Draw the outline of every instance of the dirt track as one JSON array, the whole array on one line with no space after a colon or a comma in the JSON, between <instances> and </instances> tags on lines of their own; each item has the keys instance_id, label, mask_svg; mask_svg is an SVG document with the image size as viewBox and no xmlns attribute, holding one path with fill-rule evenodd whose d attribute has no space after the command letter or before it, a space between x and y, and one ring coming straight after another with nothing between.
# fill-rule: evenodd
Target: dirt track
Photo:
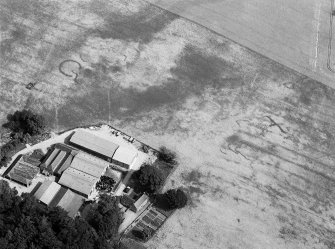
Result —
<instances>
[{"instance_id":1,"label":"dirt track","mask_svg":"<svg viewBox=\"0 0 335 249\"><path fill-rule=\"evenodd\" d=\"M335 191L334 158L335 140L335 92L330 88L191 22L141 1L69 1L65 3L50 2L35 6L29 1L1 1L0 120L3 121L8 113L24 107L31 108L45 114L54 130L58 130L101 121L109 122L146 143L157 147L163 144L177 151L180 158L181 165L172 177L168 187L184 187L190 192L191 202L188 207L176 213L148 245L149 248L178 248L297 249L334 249ZM37 82L33 90L28 90L25 85L30 82ZM58 70L64 60L71 60L81 63L63 63L61 68L65 75Z\"/></svg>"}]
</instances>

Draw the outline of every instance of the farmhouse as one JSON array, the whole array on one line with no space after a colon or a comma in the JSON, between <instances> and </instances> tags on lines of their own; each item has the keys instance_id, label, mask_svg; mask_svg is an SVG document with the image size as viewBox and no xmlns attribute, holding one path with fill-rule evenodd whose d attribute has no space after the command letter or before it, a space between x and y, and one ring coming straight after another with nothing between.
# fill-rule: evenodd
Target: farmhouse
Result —
<instances>
[{"instance_id":1,"label":"farmhouse","mask_svg":"<svg viewBox=\"0 0 335 249\"><path fill-rule=\"evenodd\" d=\"M141 197L130 206L130 210L131 210L136 213L137 212L141 210L142 210L143 207L148 203L149 199L149 197L145 194L144 193Z\"/></svg>"},{"instance_id":2,"label":"farmhouse","mask_svg":"<svg viewBox=\"0 0 335 249\"><path fill-rule=\"evenodd\" d=\"M119 145L117 145L110 141L99 136L97 136L89 132L88 132L81 130L77 130L70 139L70 144L75 146L89 153L108 161L112 161L111 160L116 150L118 149Z\"/></svg>"},{"instance_id":3,"label":"farmhouse","mask_svg":"<svg viewBox=\"0 0 335 249\"><path fill-rule=\"evenodd\" d=\"M9 179L19 183L27 187L31 185L32 181L38 173L39 172L39 168L32 164L27 161L27 157L23 157L22 155L19 155L15 160L13 164L4 174L5 177Z\"/></svg>"},{"instance_id":4,"label":"farmhouse","mask_svg":"<svg viewBox=\"0 0 335 249\"><path fill-rule=\"evenodd\" d=\"M58 183L47 180L47 181L43 182L34 195L40 202L50 207L58 206L63 208L67 212L70 217L74 217L83 203L84 199L80 195L76 194L70 190L61 186Z\"/></svg>"}]
</instances>

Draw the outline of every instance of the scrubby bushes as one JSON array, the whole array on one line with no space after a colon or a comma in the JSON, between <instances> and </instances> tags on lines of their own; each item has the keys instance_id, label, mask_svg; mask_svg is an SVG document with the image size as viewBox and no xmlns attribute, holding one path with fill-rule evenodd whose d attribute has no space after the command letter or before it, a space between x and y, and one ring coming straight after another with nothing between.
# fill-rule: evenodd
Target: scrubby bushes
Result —
<instances>
[{"instance_id":1,"label":"scrubby bushes","mask_svg":"<svg viewBox=\"0 0 335 249\"><path fill-rule=\"evenodd\" d=\"M100 191L108 191L108 192L112 191L113 188L116 182L111 178L107 176L101 176L99 181L96 185L96 189Z\"/></svg>"},{"instance_id":2,"label":"scrubby bushes","mask_svg":"<svg viewBox=\"0 0 335 249\"><path fill-rule=\"evenodd\" d=\"M170 150L164 146L163 146L159 148L158 157L158 159L162 161L172 165L176 165L177 164L176 157L176 153Z\"/></svg>"}]
</instances>

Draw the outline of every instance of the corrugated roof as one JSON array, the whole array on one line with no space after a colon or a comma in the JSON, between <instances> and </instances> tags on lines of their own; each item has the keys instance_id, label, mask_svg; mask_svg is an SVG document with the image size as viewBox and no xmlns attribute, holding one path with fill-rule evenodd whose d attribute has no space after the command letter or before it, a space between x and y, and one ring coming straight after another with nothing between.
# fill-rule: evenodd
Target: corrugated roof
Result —
<instances>
[{"instance_id":1,"label":"corrugated roof","mask_svg":"<svg viewBox=\"0 0 335 249\"><path fill-rule=\"evenodd\" d=\"M70 153L62 165L57 169L56 169L55 173L60 175L61 174L69 167L70 167L71 163L73 159L73 155L71 154Z\"/></svg>"},{"instance_id":2,"label":"corrugated roof","mask_svg":"<svg viewBox=\"0 0 335 249\"><path fill-rule=\"evenodd\" d=\"M44 167L48 167L56 157L58 154L60 150L57 148L55 148L42 164Z\"/></svg>"},{"instance_id":3,"label":"corrugated roof","mask_svg":"<svg viewBox=\"0 0 335 249\"><path fill-rule=\"evenodd\" d=\"M110 141L99 136L97 136L89 132L83 131L84 130L79 130L75 132L75 134L71 137L70 142L72 143L88 149L98 153L100 154L112 158L116 150L119 146Z\"/></svg>"},{"instance_id":4,"label":"corrugated roof","mask_svg":"<svg viewBox=\"0 0 335 249\"><path fill-rule=\"evenodd\" d=\"M84 194L88 196L96 182L100 179L98 178L93 176L85 173L79 170L69 167L63 173L59 181L59 184L66 186L72 189Z\"/></svg>"},{"instance_id":5,"label":"corrugated roof","mask_svg":"<svg viewBox=\"0 0 335 249\"><path fill-rule=\"evenodd\" d=\"M74 217L77 213L79 209L83 203L84 200L83 197L82 197L68 189L60 200L57 205L58 206L62 207L65 211L67 211L69 216L72 217Z\"/></svg>"},{"instance_id":6,"label":"corrugated roof","mask_svg":"<svg viewBox=\"0 0 335 249\"><path fill-rule=\"evenodd\" d=\"M58 183L54 182L48 183L51 181L48 181L44 182L36 192L35 195L35 197L41 201L43 203L47 205L49 205L53 199L57 194L61 187ZM45 183L46 186L43 186L44 183Z\"/></svg>"},{"instance_id":7,"label":"corrugated roof","mask_svg":"<svg viewBox=\"0 0 335 249\"><path fill-rule=\"evenodd\" d=\"M48 180L46 180L46 182L45 180L37 190L34 195L37 199L40 199L44 193L48 188L51 185L52 181Z\"/></svg>"},{"instance_id":8,"label":"corrugated roof","mask_svg":"<svg viewBox=\"0 0 335 249\"><path fill-rule=\"evenodd\" d=\"M39 172L39 168L29 163L23 161L23 160L22 156L10 170L7 174L8 177L12 179L25 185L28 185L31 181L37 174Z\"/></svg>"},{"instance_id":9,"label":"corrugated roof","mask_svg":"<svg viewBox=\"0 0 335 249\"><path fill-rule=\"evenodd\" d=\"M47 167L53 172L58 168L63 160L66 156L67 152L65 151L60 151L56 157L50 165L50 167Z\"/></svg>"},{"instance_id":10,"label":"corrugated roof","mask_svg":"<svg viewBox=\"0 0 335 249\"><path fill-rule=\"evenodd\" d=\"M125 164L130 165L131 165L136 157L137 157L138 153L135 149L131 149L124 146L123 146L121 147L120 147L116 150L112 159Z\"/></svg>"},{"instance_id":11,"label":"corrugated roof","mask_svg":"<svg viewBox=\"0 0 335 249\"><path fill-rule=\"evenodd\" d=\"M80 152L74 158L72 162L70 167L79 170L96 177L99 178L104 172L109 165L109 163L108 162L95 157L90 155L86 153Z\"/></svg>"}]
</instances>

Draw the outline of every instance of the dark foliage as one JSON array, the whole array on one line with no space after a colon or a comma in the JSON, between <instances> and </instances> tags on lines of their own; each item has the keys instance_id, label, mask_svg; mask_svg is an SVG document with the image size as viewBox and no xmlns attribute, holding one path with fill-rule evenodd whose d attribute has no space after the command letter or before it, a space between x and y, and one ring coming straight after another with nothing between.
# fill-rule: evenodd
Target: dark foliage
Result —
<instances>
[{"instance_id":1,"label":"dark foliage","mask_svg":"<svg viewBox=\"0 0 335 249\"><path fill-rule=\"evenodd\" d=\"M116 237L118 232L118 228L122 221L120 207L119 209L117 198L106 195L102 195L97 205L89 211L86 219L88 222L95 230L100 237L110 240Z\"/></svg>"},{"instance_id":2,"label":"dark foliage","mask_svg":"<svg viewBox=\"0 0 335 249\"><path fill-rule=\"evenodd\" d=\"M18 151L24 148L25 148L25 144L19 139L12 139L1 147L0 152L0 168L7 165L11 159L12 156Z\"/></svg>"},{"instance_id":3,"label":"dark foliage","mask_svg":"<svg viewBox=\"0 0 335 249\"><path fill-rule=\"evenodd\" d=\"M170 150L164 146L163 146L159 148L158 157L158 159L172 165L176 165L177 164L176 157L176 153Z\"/></svg>"},{"instance_id":4,"label":"dark foliage","mask_svg":"<svg viewBox=\"0 0 335 249\"><path fill-rule=\"evenodd\" d=\"M126 195L124 195L122 196L120 201L122 205L128 208L129 208L133 205L135 201L133 199Z\"/></svg>"},{"instance_id":5,"label":"dark foliage","mask_svg":"<svg viewBox=\"0 0 335 249\"><path fill-rule=\"evenodd\" d=\"M108 191L108 192L112 191L113 188L116 182L111 178L107 176L101 176L99 181L96 185L96 189L100 191Z\"/></svg>"},{"instance_id":6,"label":"dark foliage","mask_svg":"<svg viewBox=\"0 0 335 249\"><path fill-rule=\"evenodd\" d=\"M91 217L100 217L93 227L91 220L87 221L79 217L72 219L68 217L65 211L59 207L53 208L48 208L38 203L34 197L29 194L23 194L18 197L16 189L11 189L6 181L0 181L0 248L7 249L24 249L28 248L41 249L99 249L116 248L106 238L112 239L116 235L117 229L120 223L119 213L117 207L117 203L104 196L97 206L97 210L92 211Z\"/></svg>"},{"instance_id":7,"label":"dark foliage","mask_svg":"<svg viewBox=\"0 0 335 249\"><path fill-rule=\"evenodd\" d=\"M188 201L188 198L184 191L180 189L171 189L169 190L163 194L156 195L155 198L156 205L164 210L171 210L179 208L182 208L186 206Z\"/></svg>"},{"instance_id":8,"label":"dark foliage","mask_svg":"<svg viewBox=\"0 0 335 249\"><path fill-rule=\"evenodd\" d=\"M134 173L133 178L134 176L134 180L138 183L135 186L135 191L139 193L144 192L150 193L148 194L154 193L162 186L164 178L162 172L158 169L151 165L145 164L138 171Z\"/></svg>"},{"instance_id":9,"label":"dark foliage","mask_svg":"<svg viewBox=\"0 0 335 249\"><path fill-rule=\"evenodd\" d=\"M147 227L142 230L135 230L137 229L132 230L132 234L137 238L141 240L146 241L152 236L152 230Z\"/></svg>"},{"instance_id":10,"label":"dark foliage","mask_svg":"<svg viewBox=\"0 0 335 249\"><path fill-rule=\"evenodd\" d=\"M29 110L23 110L21 111L17 111L13 114L9 114L7 117L8 122L3 125L4 128L7 128L11 130L14 134L18 134L19 135L16 135L21 137L26 134L33 135L37 135L42 134L46 126L46 122L43 116L38 114L36 114Z\"/></svg>"}]
</instances>

